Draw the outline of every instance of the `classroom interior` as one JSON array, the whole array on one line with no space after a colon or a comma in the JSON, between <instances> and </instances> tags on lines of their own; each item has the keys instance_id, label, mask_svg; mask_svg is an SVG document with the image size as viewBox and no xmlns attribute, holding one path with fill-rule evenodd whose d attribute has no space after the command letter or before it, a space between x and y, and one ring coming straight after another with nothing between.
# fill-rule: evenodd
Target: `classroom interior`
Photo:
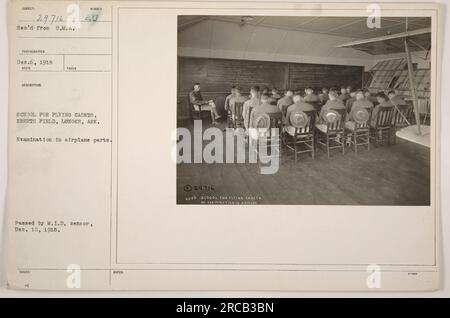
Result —
<instances>
[{"instance_id":1,"label":"classroom interior","mask_svg":"<svg viewBox=\"0 0 450 318\"><path fill-rule=\"evenodd\" d=\"M201 192L201 186L214 187L214 195L258 197L252 204L341 205L371 205L428 206L430 202L431 145L418 142L412 138L402 138L398 130L421 126L429 138L432 120L431 108L431 19L427 17L382 17L380 27L368 28L367 17L285 16L204 16L185 15L178 17L178 41L177 126L193 130L195 120L201 120L203 129L213 126L223 130L236 128L225 102L233 85L240 86L243 95L248 96L251 88L256 85L262 88L277 89L282 97L287 90L303 94L306 87L311 87L318 96L324 88L340 91L341 87L351 87L351 91L364 90L370 93L375 106L377 93L394 91L409 107L406 120L402 114L401 125L392 124L386 133L390 136L376 141L377 131L368 138L369 146L354 147L347 139L345 133L342 138L343 148L329 150L316 144L314 156L309 153L296 153L281 143L280 166L277 173L270 175L260 174L258 164L246 163L225 164L183 163L177 165L177 204L219 204L202 199L202 195L211 195L209 191ZM221 117L217 123L213 123L209 112L199 112L188 99L195 83L200 83L204 100L213 100ZM199 185L200 189L192 201L193 192L185 192L186 185Z\"/></svg>"}]
</instances>

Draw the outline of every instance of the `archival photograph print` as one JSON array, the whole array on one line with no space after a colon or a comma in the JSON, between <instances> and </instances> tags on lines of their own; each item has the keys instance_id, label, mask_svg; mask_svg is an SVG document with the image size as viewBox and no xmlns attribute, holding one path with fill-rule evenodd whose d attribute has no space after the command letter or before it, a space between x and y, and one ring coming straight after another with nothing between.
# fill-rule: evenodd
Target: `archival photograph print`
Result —
<instances>
[{"instance_id":1,"label":"archival photograph print","mask_svg":"<svg viewBox=\"0 0 450 318\"><path fill-rule=\"evenodd\" d=\"M329 205L430 206L430 170L432 118L431 61L431 17L403 17L363 16L359 17L311 16L252 16L180 15L178 19L178 59L176 156L177 164L177 204L246 205Z\"/></svg>"}]
</instances>

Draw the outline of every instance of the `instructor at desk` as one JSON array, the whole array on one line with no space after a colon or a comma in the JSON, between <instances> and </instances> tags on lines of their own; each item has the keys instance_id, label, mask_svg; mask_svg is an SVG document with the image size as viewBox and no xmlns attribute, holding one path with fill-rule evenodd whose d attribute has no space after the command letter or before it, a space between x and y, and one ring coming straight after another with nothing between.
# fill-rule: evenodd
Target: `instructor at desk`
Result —
<instances>
[{"instance_id":1,"label":"instructor at desk","mask_svg":"<svg viewBox=\"0 0 450 318\"><path fill-rule=\"evenodd\" d=\"M200 84L201 83L195 83L193 87L193 89L189 94L189 98L191 103L196 110L199 110L201 106L201 110L209 110L211 113L212 122L213 124L217 124L217 119L221 118L217 111L216 105L214 104L213 100L205 101L202 96L200 89L201 89Z\"/></svg>"}]
</instances>

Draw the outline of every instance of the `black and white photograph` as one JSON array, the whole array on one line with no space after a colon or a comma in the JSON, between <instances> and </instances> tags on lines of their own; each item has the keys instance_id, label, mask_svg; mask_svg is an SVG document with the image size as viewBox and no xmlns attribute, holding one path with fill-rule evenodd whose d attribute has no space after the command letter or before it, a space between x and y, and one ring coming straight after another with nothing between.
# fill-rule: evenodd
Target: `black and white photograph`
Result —
<instances>
[{"instance_id":1,"label":"black and white photograph","mask_svg":"<svg viewBox=\"0 0 450 318\"><path fill-rule=\"evenodd\" d=\"M244 15L178 15L177 97L177 204L248 205L354 205L381 206L430 206L430 185L433 123L431 73L432 32L430 17L338 16L274 16Z\"/></svg>"},{"instance_id":2,"label":"black and white photograph","mask_svg":"<svg viewBox=\"0 0 450 318\"><path fill-rule=\"evenodd\" d=\"M7 0L0 9L6 18L0 32L4 65L2 98L6 107L0 108L5 163L0 179L4 219L0 249L0 296L67 295L122 295L128 291L145 296L182 298L165 306L168 312L207 315L226 312L281 312L287 307L272 300L279 297L369 297L449 296L448 250L449 170L449 134L448 45L450 33L444 32L449 16L444 0L404 0L373 2L236 0L111 1ZM197 296L213 297L213 302L181 300Z\"/></svg>"}]
</instances>

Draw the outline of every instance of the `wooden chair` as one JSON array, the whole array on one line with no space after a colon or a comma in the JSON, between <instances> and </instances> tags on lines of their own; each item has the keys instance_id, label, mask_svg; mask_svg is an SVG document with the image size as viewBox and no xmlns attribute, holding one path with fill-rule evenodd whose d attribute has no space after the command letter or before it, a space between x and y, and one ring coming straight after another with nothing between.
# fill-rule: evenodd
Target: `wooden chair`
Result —
<instances>
[{"instance_id":1,"label":"wooden chair","mask_svg":"<svg viewBox=\"0 0 450 318\"><path fill-rule=\"evenodd\" d=\"M236 128L240 128L244 127L243 107L244 103L242 102L237 102L235 103L234 104L234 108L233 123L233 127Z\"/></svg>"},{"instance_id":2,"label":"wooden chair","mask_svg":"<svg viewBox=\"0 0 450 318\"><path fill-rule=\"evenodd\" d=\"M293 151L294 155L294 160L297 161L298 154L303 153L311 153L312 159L316 158L315 157L315 135L314 131L316 115L316 111L312 111L298 112L291 113L290 118L287 119L290 124L289 126L285 126L283 134L284 139L284 143L287 149ZM299 120L295 121L296 115Z\"/></svg>"},{"instance_id":3,"label":"wooden chair","mask_svg":"<svg viewBox=\"0 0 450 318\"><path fill-rule=\"evenodd\" d=\"M372 109L361 108L357 110L353 114L353 118L351 118L351 122L347 122L345 125L346 137L350 144L351 149L353 145L353 149L357 154L358 150L358 146L367 146L367 150L370 151L370 128L369 123Z\"/></svg>"},{"instance_id":4,"label":"wooden chair","mask_svg":"<svg viewBox=\"0 0 450 318\"><path fill-rule=\"evenodd\" d=\"M394 139L394 143L396 143L396 132L400 129L410 125L410 119L412 116L413 111L413 107L409 105L397 105L397 108L394 108L393 118L392 120L392 124Z\"/></svg>"},{"instance_id":5,"label":"wooden chair","mask_svg":"<svg viewBox=\"0 0 450 318\"><path fill-rule=\"evenodd\" d=\"M407 117L408 120L411 124L412 125L416 124L415 119L414 113L413 108L414 110L414 104L412 100L405 100L407 106L410 107L411 111L409 115L409 117Z\"/></svg>"},{"instance_id":6,"label":"wooden chair","mask_svg":"<svg viewBox=\"0 0 450 318\"><path fill-rule=\"evenodd\" d=\"M387 137L388 144L390 144L392 127L392 122L394 110L394 107L380 107L380 108L376 116L375 122L375 126L371 126L370 129L372 137L375 141L376 146L378 147L381 141L382 141Z\"/></svg>"},{"instance_id":7,"label":"wooden chair","mask_svg":"<svg viewBox=\"0 0 450 318\"><path fill-rule=\"evenodd\" d=\"M292 105L283 105L281 109L281 111L284 117L285 117L287 113L287 109Z\"/></svg>"},{"instance_id":8,"label":"wooden chair","mask_svg":"<svg viewBox=\"0 0 450 318\"><path fill-rule=\"evenodd\" d=\"M345 126L346 109L338 109L334 110L329 110L324 116L326 120L326 123L321 125L316 125L316 145L319 146L319 145L326 149L327 155L330 159L330 150L335 149L341 149L343 154L345 154L345 135L344 137L345 129L344 124Z\"/></svg>"},{"instance_id":9,"label":"wooden chair","mask_svg":"<svg viewBox=\"0 0 450 318\"><path fill-rule=\"evenodd\" d=\"M227 128L233 128L234 126L233 121L233 117L232 112L229 106L227 110Z\"/></svg>"},{"instance_id":10,"label":"wooden chair","mask_svg":"<svg viewBox=\"0 0 450 318\"><path fill-rule=\"evenodd\" d=\"M194 106L191 102L189 95L187 96L187 100L189 107L190 110L191 108L191 118L194 119L196 115L199 120L203 119L202 118L202 111L203 113L208 112L208 113L211 111L207 110L203 110L201 105L198 105Z\"/></svg>"},{"instance_id":11,"label":"wooden chair","mask_svg":"<svg viewBox=\"0 0 450 318\"><path fill-rule=\"evenodd\" d=\"M285 118L287 114L287 109L292 105L283 105L281 108L282 117L283 123L285 122Z\"/></svg>"},{"instance_id":12,"label":"wooden chair","mask_svg":"<svg viewBox=\"0 0 450 318\"><path fill-rule=\"evenodd\" d=\"M254 107L249 107L248 110L248 118L244 118L244 121L246 121L246 126L248 130L250 127L251 118L251 114L253 110ZM245 142L248 143L249 141L249 132L247 129L245 136Z\"/></svg>"},{"instance_id":13,"label":"wooden chair","mask_svg":"<svg viewBox=\"0 0 450 318\"><path fill-rule=\"evenodd\" d=\"M250 128L249 138L251 143L253 143L253 149L256 153L256 156L258 156L263 148L266 149L264 153L268 155L268 150L272 148L275 144L276 154L270 154L271 157L276 156L280 156L280 146L282 122L282 118L281 113L271 113L259 115L258 117L264 117L268 118L268 124L264 127L254 127ZM260 142L263 137L265 140L263 147ZM272 135L275 131L277 136ZM255 117L255 121L259 120Z\"/></svg>"},{"instance_id":14,"label":"wooden chair","mask_svg":"<svg viewBox=\"0 0 450 318\"><path fill-rule=\"evenodd\" d=\"M254 107L251 107L251 105L248 109L248 118L246 120L248 121L246 122L248 129L250 126L251 118L251 114L253 110Z\"/></svg>"}]
</instances>

